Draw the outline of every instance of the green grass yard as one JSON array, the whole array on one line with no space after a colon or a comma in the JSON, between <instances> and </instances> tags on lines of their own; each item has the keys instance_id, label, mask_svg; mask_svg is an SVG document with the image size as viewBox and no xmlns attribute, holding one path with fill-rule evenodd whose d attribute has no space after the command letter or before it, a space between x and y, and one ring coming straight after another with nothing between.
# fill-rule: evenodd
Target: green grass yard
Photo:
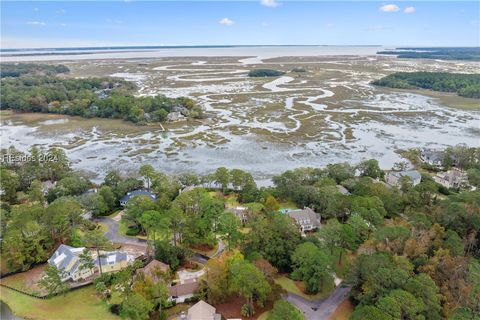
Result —
<instances>
[{"instance_id":1,"label":"green grass yard","mask_svg":"<svg viewBox=\"0 0 480 320\"><path fill-rule=\"evenodd\" d=\"M283 276L276 279L275 278L275 282L281 286L281 287L287 291L302 297L306 299L311 301L320 299L325 298L334 290L333 286L329 288L325 288L323 291L318 293L314 295L311 295L307 294L300 289L297 285L294 280L290 279L285 276Z\"/></svg>"},{"instance_id":2,"label":"green grass yard","mask_svg":"<svg viewBox=\"0 0 480 320\"><path fill-rule=\"evenodd\" d=\"M114 315L109 312L107 303L98 298L95 289L92 285L68 293L64 295L58 296L48 299L37 299L24 295L0 286L0 297L11 309L14 314L25 319L46 320L117 320L121 318Z\"/></svg>"}]
</instances>

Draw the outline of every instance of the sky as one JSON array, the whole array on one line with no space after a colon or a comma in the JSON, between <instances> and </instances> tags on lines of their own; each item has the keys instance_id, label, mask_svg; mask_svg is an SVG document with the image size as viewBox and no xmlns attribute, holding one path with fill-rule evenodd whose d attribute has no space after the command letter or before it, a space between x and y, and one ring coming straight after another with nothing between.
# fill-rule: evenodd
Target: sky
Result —
<instances>
[{"instance_id":1,"label":"sky","mask_svg":"<svg viewBox=\"0 0 480 320\"><path fill-rule=\"evenodd\" d=\"M331 1L291 1L269 0L247 1L129 1L33 1L1 1L1 48L32 48L96 46L151 45L375 45L398 46L480 46L480 1L385 1Z\"/></svg>"}]
</instances>

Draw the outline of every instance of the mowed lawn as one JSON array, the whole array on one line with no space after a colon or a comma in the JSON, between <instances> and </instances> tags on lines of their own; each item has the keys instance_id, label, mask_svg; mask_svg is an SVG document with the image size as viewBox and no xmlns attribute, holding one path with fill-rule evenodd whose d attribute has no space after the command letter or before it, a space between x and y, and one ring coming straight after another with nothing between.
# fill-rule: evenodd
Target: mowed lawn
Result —
<instances>
[{"instance_id":1,"label":"mowed lawn","mask_svg":"<svg viewBox=\"0 0 480 320\"><path fill-rule=\"evenodd\" d=\"M332 292L334 288L332 287L323 289L325 290L314 295L310 295L305 293L296 283L295 281L284 276L276 279L275 280L276 283L280 285L283 289L287 291L302 297L308 300L317 300L325 298Z\"/></svg>"},{"instance_id":2,"label":"mowed lawn","mask_svg":"<svg viewBox=\"0 0 480 320\"><path fill-rule=\"evenodd\" d=\"M91 285L80 289L69 292L64 295L58 296L48 299L37 299L24 295L0 286L0 297L11 309L14 314L22 318L40 320L119 320L121 318L110 313L106 303L96 296L95 286Z\"/></svg>"},{"instance_id":3,"label":"mowed lawn","mask_svg":"<svg viewBox=\"0 0 480 320\"><path fill-rule=\"evenodd\" d=\"M0 280L0 283L19 290L38 296L42 296L48 293L38 287L37 282L42 278L43 274L46 264L35 266L35 267L27 271L14 274L6 277Z\"/></svg>"}]
</instances>

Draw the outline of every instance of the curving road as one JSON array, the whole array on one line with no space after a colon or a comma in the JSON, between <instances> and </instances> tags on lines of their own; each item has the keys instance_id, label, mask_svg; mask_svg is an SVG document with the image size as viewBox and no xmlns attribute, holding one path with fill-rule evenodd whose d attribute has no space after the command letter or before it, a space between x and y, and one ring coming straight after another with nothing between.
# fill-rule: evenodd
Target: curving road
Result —
<instances>
[{"instance_id":1,"label":"curving road","mask_svg":"<svg viewBox=\"0 0 480 320\"><path fill-rule=\"evenodd\" d=\"M301 310L306 320L328 320L329 318L340 304L345 300L351 290L351 286L343 286L339 284L329 297L321 300L316 300L312 301L305 299L302 297L289 292L287 296L284 297L285 300L291 303Z\"/></svg>"},{"instance_id":2,"label":"curving road","mask_svg":"<svg viewBox=\"0 0 480 320\"><path fill-rule=\"evenodd\" d=\"M100 217L96 220L106 225L108 229L104 236L111 242L121 244L146 246L147 242L146 240L134 237L121 235L118 232L119 227L119 223L117 220L107 217ZM211 257L206 256L199 253L194 253L193 260L202 264L206 264ZM219 244L216 253L212 256L213 258L218 256L225 250L225 245L223 241L219 238Z\"/></svg>"}]
</instances>

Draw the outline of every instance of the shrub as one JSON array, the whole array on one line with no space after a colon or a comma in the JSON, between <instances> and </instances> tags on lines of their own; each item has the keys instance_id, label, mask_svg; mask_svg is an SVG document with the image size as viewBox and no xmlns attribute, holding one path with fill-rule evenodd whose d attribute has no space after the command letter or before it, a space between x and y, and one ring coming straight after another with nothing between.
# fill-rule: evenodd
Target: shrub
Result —
<instances>
[{"instance_id":1,"label":"shrub","mask_svg":"<svg viewBox=\"0 0 480 320\"><path fill-rule=\"evenodd\" d=\"M121 305L119 304L114 304L110 305L109 309L112 314L119 315L121 310Z\"/></svg>"},{"instance_id":2,"label":"shrub","mask_svg":"<svg viewBox=\"0 0 480 320\"><path fill-rule=\"evenodd\" d=\"M251 70L248 74L249 77L275 77L280 76L285 74L286 73L281 71L270 69L254 69L256 70Z\"/></svg>"},{"instance_id":3,"label":"shrub","mask_svg":"<svg viewBox=\"0 0 480 320\"><path fill-rule=\"evenodd\" d=\"M126 232L126 235L129 236L136 236L140 233L140 229L136 228L128 228Z\"/></svg>"}]
</instances>

